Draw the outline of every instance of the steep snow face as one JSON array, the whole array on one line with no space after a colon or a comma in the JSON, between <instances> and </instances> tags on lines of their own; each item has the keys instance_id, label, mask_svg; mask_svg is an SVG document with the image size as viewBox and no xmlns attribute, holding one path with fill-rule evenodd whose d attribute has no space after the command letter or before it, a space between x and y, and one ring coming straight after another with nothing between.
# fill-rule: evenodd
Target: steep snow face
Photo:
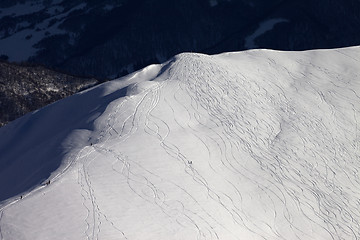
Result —
<instances>
[{"instance_id":1,"label":"steep snow face","mask_svg":"<svg viewBox=\"0 0 360 240\"><path fill-rule=\"evenodd\" d=\"M150 66L125 78L109 82L66 99L24 117L0 129L0 193L2 201L0 216L0 239L246 239L356 239L360 237L359 123L360 119L360 47L343 49L300 52L280 52L259 50L210 56L198 54L180 54L165 64ZM48 175L51 181L50 185L42 184ZM25 188L22 184L30 182Z\"/></svg>"}]
</instances>

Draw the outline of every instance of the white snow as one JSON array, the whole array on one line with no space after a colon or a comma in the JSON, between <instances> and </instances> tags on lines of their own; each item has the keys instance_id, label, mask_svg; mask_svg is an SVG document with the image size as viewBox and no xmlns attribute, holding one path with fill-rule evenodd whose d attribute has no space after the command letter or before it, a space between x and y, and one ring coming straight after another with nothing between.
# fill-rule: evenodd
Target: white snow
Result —
<instances>
[{"instance_id":1,"label":"white snow","mask_svg":"<svg viewBox=\"0 0 360 240\"><path fill-rule=\"evenodd\" d=\"M156 52L156 59L159 61L157 62L163 63L167 61L167 59L164 55L164 54L158 52L157 54Z\"/></svg>"},{"instance_id":2,"label":"white snow","mask_svg":"<svg viewBox=\"0 0 360 240\"><path fill-rule=\"evenodd\" d=\"M0 205L0 239L140 239L358 239L360 235L359 123L360 119L360 46L342 49L295 52L284 52L257 50L211 56L199 54L181 54L161 65L153 65L120 79L105 83L55 103L15 121L0 129L0 199L4 200ZM51 185L44 185L48 178Z\"/></svg>"},{"instance_id":3,"label":"white snow","mask_svg":"<svg viewBox=\"0 0 360 240\"><path fill-rule=\"evenodd\" d=\"M53 0L52 3L54 5L55 5L59 4L63 2L63 0Z\"/></svg>"},{"instance_id":4,"label":"white snow","mask_svg":"<svg viewBox=\"0 0 360 240\"><path fill-rule=\"evenodd\" d=\"M255 39L267 32L273 29L276 24L284 22L288 22L288 20L284 19L276 18L278 19L270 19L260 23L260 24L257 30L253 33L245 38L245 48L248 49L256 48L258 47L255 43Z\"/></svg>"},{"instance_id":5,"label":"white snow","mask_svg":"<svg viewBox=\"0 0 360 240\"><path fill-rule=\"evenodd\" d=\"M218 1L216 0L209 0L209 3L211 7L214 7L218 5Z\"/></svg>"},{"instance_id":6,"label":"white snow","mask_svg":"<svg viewBox=\"0 0 360 240\"><path fill-rule=\"evenodd\" d=\"M35 56L39 49L34 47L35 45L46 37L47 37L59 34L67 34L67 32L59 28L60 24L65 20L68 15L77 10L83 9L88 5L85 3L81 3L65 12L58 13L63 9L57 6L54 6L48 9L48 12L54 14L52 17L48 18L43 21L39 23L33 28L27 28L20 30L13 34L8 37L0 39L0 54L4 54L9 57L9 61L13 61L17 62L26 61L32 56ZM57 20L56 23L49 27L49 23L53 20ZM25 27L24 23L17 27ZM70 42L73 34L69 33L70 37ZM31 38L27 40L27 36L31 36ZM23 3L27 6L26 4L31 4L29 3ZM34 29L39 29L35 32ZM0 35L4 35L1 32Z\"/></svg>"},{"instance_id":7,"label":"white snow","mask_svg":"<svg viewBox=\"0 0 360 240\"><path fill-rule=\"evenodd\" d=\"M9 56L9 61L15 61L19 62L27 60L30 56L34 56L38 50L32 46L40 41L44 36L42 32L36 32L31 29L24 29L6 38L0 39L0 54L4 54ZM31 36L31 38L27 40L27 36Z\"/></svg>"},{"instance_id":8,"label":"white snow","mask_svg":"<svg viewBox=\"0 0 360 240\"><path fill-rule=\"evenodd\" d=\"M49 13L51 15L55 15L60 13L64 11L65 10L64 7L57 5L55 5L46 9L47 13Z\"/></svg>"},{"instance_id":9,"label":"white snow","mask_svg":"<svg viewBox=\"0 0 360 240\"><path fill-rule=\"evenodd\" d=\"M219 3L219 1L217 0L209 0L209 3L210 7L214 7L218 5ZM226 0L228 2L231 2L231 0ZM224 0L222 0L222 1L226 1Z\"/></svg>"},{"instance_id":10,"label":"white snow","mask_svg":"<svg viewBox=\"0 0 360 240\"><path fill-rule=\"evenodd\" d=\"M30 26L31 24L31 23L27 21L22 21L24 22L21 22L17 24L17 28L25 28Z\"/></svg>"},{"instance_id":11,"label":"white snow","mask_svg":"<svg viewBox=\"0 0 360 240\"><path fill-rule=\"evenodd\" d=\"M44 9L45 8L43 4L29 1L27 2L21 3L17 3L17 4L11 7L7 8L0 8L1 12L0 15L0 19L4 17L5 16L20 16L24 15L31 14L38 12Z\"/></svg>"},{"instance_id":12,"label":"white snow","mask_svg":"<svg viewBox=\"0 0 360 240\"><path fill-rule=\"evenodd\" d=\"M114 9L116 7L114 5L106 4L103 8L103 10L108 11L110 11Z\"/></svg>"}]
</instances>

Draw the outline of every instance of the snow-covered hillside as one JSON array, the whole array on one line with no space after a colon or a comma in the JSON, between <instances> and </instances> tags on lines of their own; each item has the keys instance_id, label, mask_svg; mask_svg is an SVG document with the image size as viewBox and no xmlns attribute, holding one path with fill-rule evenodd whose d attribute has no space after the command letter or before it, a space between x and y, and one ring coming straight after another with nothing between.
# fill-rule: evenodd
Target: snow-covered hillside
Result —
<instances>
[{"instance_id":1,"label":"snow-covered hillside","mask_svg":"<svg viewBox=\"0 0 360 240\"><path fill-rule=\"evenodd\" d=\"M55 103L20 119L0 129L0 221L0 239L130 239L222 239L360 239L360 147L360 46L344 49L291 52L256 50L211 56L198 54L181 54L162 65L153 65L126 77L103 84Z\"/></svg>"}]
</instances>

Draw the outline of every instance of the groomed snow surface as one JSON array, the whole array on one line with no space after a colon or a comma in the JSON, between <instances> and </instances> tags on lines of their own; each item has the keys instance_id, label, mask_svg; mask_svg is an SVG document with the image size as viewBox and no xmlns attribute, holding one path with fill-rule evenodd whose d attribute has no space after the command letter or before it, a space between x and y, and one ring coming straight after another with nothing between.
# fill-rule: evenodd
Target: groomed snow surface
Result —
<instances>
[{"instance_id":1,"label":"groomed snow surface","mask_svg":"<svg viewBox=\"0 0 360 240\"><path fill-rule=\"evenodd\" d=\"M0 219L0 239L75 239L140 239L218 239L222 240L245 239L360 239L360 161L359 157L360 125L360 47L340 49L299 52L283 52L256 50L210 56L198 54L181 54L161 65L153 65L126 77L106 83L58 102L26 116L0 129Z\"/></svg>"}]
</instances>

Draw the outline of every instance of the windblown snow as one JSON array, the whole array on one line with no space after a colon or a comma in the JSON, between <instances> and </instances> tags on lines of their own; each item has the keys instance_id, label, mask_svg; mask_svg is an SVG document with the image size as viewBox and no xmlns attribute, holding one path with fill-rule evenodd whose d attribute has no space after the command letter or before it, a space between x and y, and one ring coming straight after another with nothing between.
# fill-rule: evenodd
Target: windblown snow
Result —
<instances>
[{"instance_id":1,"label":"windblown snow","mask_svg":"<svg viewBox=\"0 0 360 240\"><path fill-rule=\"evenodd\" d=\"M161 65L153 65L121 79L106 83L58 102L26 116L0 129L0 217L0 239L130 239L312 239L360 239L360 161L359 157L360 125L360 46L342 49L295 52L283 52L256 50L210 56L198 54L181 54Z\"/></svg>"}]
</instances>

